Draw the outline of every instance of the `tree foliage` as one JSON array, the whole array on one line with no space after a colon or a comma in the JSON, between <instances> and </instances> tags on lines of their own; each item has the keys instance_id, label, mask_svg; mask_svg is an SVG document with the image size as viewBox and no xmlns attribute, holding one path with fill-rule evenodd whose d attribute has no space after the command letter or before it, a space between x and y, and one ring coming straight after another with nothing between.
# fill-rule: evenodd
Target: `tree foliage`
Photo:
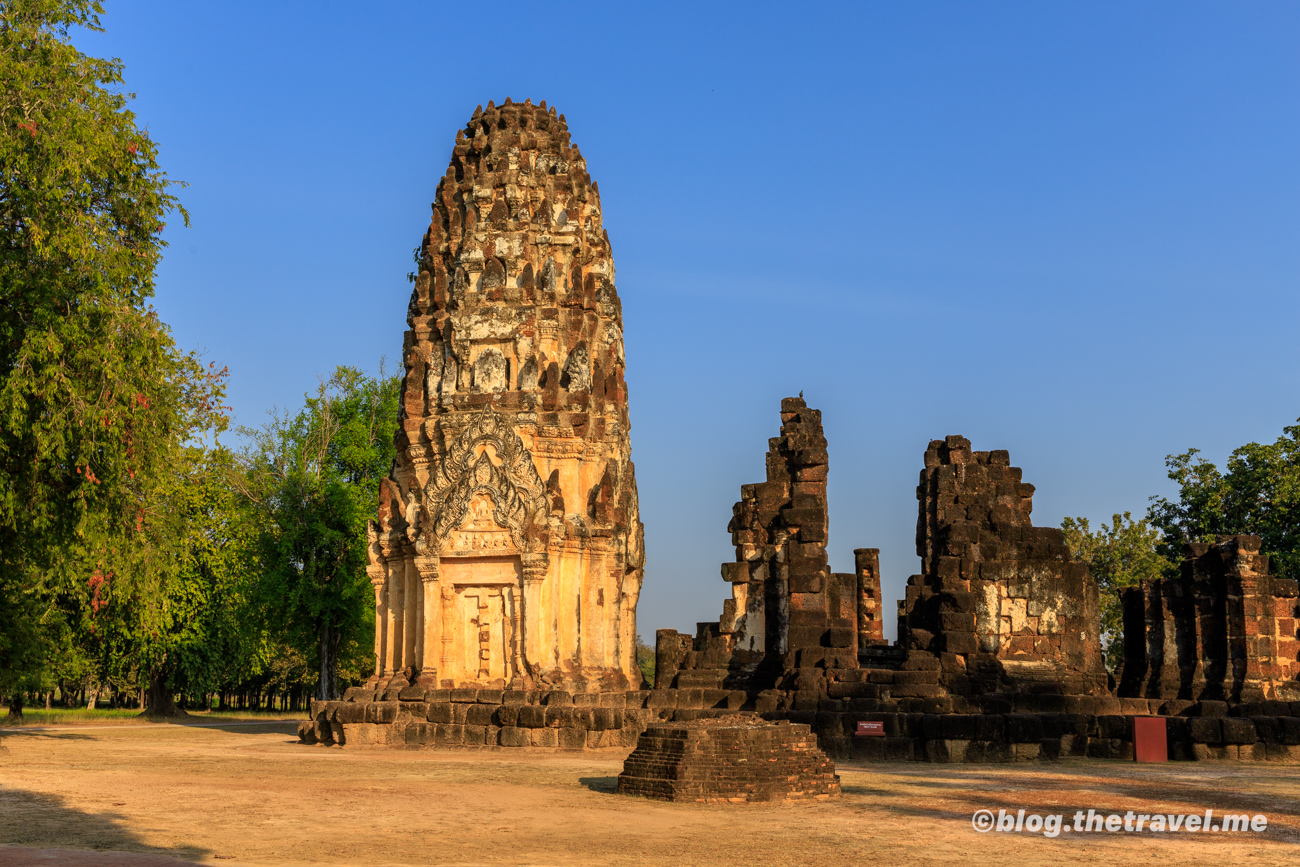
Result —
<instances>
[{"instance_id":1,"label":"tree foliage","mask_svg":"<svg viewBox=\"0 0 1300 867\"><path fill-rule=\"evenodd\" d=\"M399 381L342 367L295 416L276 416L236 457L217 443L224 426L224 373L180 350L149 304L167 216L187 218L157 160L158 148L129 109L119 60L87 57L71 44L71 31L100 29L98 0L0 0L0 692L105 685L127 692L149 686L151 711L165 710L173 695L303 681L307 660L321 657L321 689L332 694L336 673L356 677L368 654L371 593L364 580L365 522L376 510L379 480L390 470Z\"/></svg>"},{"instance_id":2,"label":"tree foliage","mask_svg":"<svg viewBox=\"0 0 1300 867\"><path fill-rule=\"evenodd\" d=\"M1159 551L1162 535L1145 519L1134 521L1130 512L1113 515L1111 524L1102 523L1096 531L1092 530L1088 518L1065 518L1061 526L1074 559L1088 563L1093 577L1099 585L1101 608L1101 630L1103 649L1108 666L1113 672L1123 656L1123 620L1121 599L1124 589L1136 586L1143 580L1156 580L1168 574L1173 566Z\"/></svg>"},{"instance_id":3,"label":"tree foliage","mask_svg":"<svg viewBox=\"0 0 1300 867\"><path fill-rule=\"evenodd\" d=\"M241 455L243 493L259 515L260 595L273 630L290 646L318 662L320 698L335 698L340 668L357 672L370 660L369 630L373 622L373 595L366 573L366 523L377 512L379 484L393 461L400 379L383 375L376 379L353 368L340 366L296 414L276 413L261 429L240 429L249 443Z\"/></svg>"},{"instance_id":4,"label":"tree foliage","mask_svg":"<svg viewBox=\"0 0 1300 867\"><path fill-rule=\"evenodd\" d=\"M145 525L183 444L222 426L222 374L180 350L149 304L167 213L181 211L157 160L157 148L126 106L120 61L86 57L69 42L70 27L98 30L99 3L86 0L3 0L0 4L0 689L47 682L50 662L66 646L77 615L73 600L88 604L101 583L139 578Z\"/></svg>"},{"instance_id":5,"label":"tree foliage","mask_svg":"<svg viewBox=\"0 0 1300 867\"><path fill-rule=\"evenodd\" d=\"M1150 523L1164 532L1168 557L1180 557L1183 544L1192 541L1212 541L1216 535L1251 534L1261 536L1263 553L1270 555L1273 571L1287 577L1300 577L1300 424L1285 427L1283 435L1271 444L1248 443L1232 452L1223 473L1195 449L1166 458L1170 478L1180 486L1177 501L1155 497L1149 512Z\"/></svg>"},{"instance_id":6,"label":"tree foliage","mask_svg":"<svg viewBox=\"0 0 1300 867\"><path fill-rule=\"evenodd\" d=\"M644 682L653 686L655 682L655 673L657 661L655 647L647 645L638 634L636 641L636 661Z\"/></svg>"},{"instance_id":7,"label":"tree foliage","mask_svg":"<svg viewBox=\"0 0 1300 867\"><path fill-rule=\"evenodd\" d=\"M175 692L206 693L256 667L265 645L264 630L249 601L249 587L256 570L251 525L242 502L229 482L234 460L223 447L188 446L181 451L164 488L153 493L153 513L142 523L143 543L135 547L128 581L101 581L98 595L86 609L85 642L94 652L101 682L135 683L148 688L146 711L164 716L174 711L171 697Z\"/></svg>"}]
</instances>

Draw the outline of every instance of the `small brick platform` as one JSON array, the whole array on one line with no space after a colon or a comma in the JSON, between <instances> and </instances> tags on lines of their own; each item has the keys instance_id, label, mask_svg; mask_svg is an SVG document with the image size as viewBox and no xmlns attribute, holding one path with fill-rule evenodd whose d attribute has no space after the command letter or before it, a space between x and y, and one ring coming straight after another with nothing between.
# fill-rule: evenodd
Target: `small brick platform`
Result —
<instances>
[{"instance_id":1,"label":"small brick platform","mask_svg":"<svg viewBox=\"0 0 1300 867\"><path fill-rule=\"evenodd\" d=\"M826 799L841 792L833 763L818 749L816 737L807 725L765 721L738 715L678 723L652 724L640 736L635 750L626 760L618 781L618 793L669 801L732 803Z\"/></svg>"}]
</instances>

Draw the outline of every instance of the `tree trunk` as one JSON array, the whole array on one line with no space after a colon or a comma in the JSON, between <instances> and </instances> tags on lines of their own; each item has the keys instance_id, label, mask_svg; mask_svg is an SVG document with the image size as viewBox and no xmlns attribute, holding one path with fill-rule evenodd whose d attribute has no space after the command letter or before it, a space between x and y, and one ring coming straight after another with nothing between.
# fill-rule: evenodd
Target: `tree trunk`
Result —
<instances>
[{"instance_id":1,"label":"tree trunk","mask_svg":"<svg viewBox=\"0 0 1300 867\"><path fill-rule=\"evenodd\" d=\"M23 696L21 690L16 690L9 696L9 710L8 721L11 725L23 722Z\"/></svg>"},{"instance_id":2,"label":"tree trunk","mask_svg":"<svg viewBox=\"0 0 1300 867\"><path fill-rule=\"evenodd\" d=\"M331 625L328 618L323 618L319 631L319 659L320 665L317 698L321 700L333 700L337 698L337 651L341 636L339 630Z\"/></svg>"},{"instance_id":3,"label":"tree trunk","mask_svg":"<svg viewBox=\"0 0 1300 867\"><path fill-rule=\"evenodd\" d=\"M151 674L148 689L144 692L145 704L143 715L149 717L166 718L186 717L185 712L176 707L172 693L167 683L166 673L162 671L156 671Z\"/></svg>"},{"instance_id":4,"label":"tree trunk","mask_svg":"<svg viewBox=\"0 0 1300 867\"><path fill-rule=\"evenodd\" d=\"M94 710L97 702L99 691L99 687L91 687L88 692L87 703L87 709Z\"/></svg>"}]
</instances>

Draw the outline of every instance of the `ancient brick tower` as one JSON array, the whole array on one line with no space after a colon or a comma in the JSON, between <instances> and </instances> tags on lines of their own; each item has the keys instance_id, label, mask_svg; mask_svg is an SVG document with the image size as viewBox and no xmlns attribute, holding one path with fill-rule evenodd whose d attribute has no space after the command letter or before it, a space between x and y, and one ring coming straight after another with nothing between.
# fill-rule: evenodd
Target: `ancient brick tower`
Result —
<instances>
[{"instance_id":1,"label":"ancient brick tower","mask_svg":"<svg viewBox=\"0 0 1300 867\"><path fill-rule=\"evenodd\" d=\"M621 316L608 237L603 229L598 191L555 108L507 102L478 109L457 137L449 167L437 189L429 230L423 239L403 350L405 372L396 463L382 486L378 520L372 526L369 571L376 592L376 681L394 685L410 680L442 687L551 685L591 690L636 688L641 678L635 662L635 613L642 579L643 539L630 447Z\"/></svg>"}]
</instances>

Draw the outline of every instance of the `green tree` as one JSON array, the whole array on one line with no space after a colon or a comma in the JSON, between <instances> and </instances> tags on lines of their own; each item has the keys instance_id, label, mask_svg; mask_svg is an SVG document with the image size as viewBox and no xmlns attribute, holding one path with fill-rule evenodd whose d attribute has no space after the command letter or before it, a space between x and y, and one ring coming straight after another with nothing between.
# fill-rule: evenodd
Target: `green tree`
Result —
<instances>
[{"instance_id":1,"label":"green tree","mask_svg":"<svg viewBox=\"0 0 1300 867\"><path fill-rule=\"evenodd\" d=\"M1101 634L1107 666L1113 672L1123 657L1123 616L1121 599L1124 589L1136 586L1143 580L1155 580L1167 575L1173 568L1170 561L1160 553L1161 533L1145 519L1134 521L1130 512L1113 515L1111 524L1102 523L1097 531L1093 531L1087 518L1065 518L1061 526L1074 559L1088 563L1092 575L1098 584L1101 606Z\"/></svg>"},{"instance_id":2,"label":"green tree","mask_svg":"<svg viewBox=\"0 0 1300 867\"><path fill-rule=\"evenodd\" d=\"M225 448L191 445L180 451L164 486L150 498L150 509L140 522L144 542L132 547L133 558L120 566L122 573L100 572L96 596L87 607L86 643L97 651L98 675L106 681L136 682L146 690L145 712L153 717L177 714L172 696L178 692L206 693L231 676L241 676L254 667L263 642L260 620L250 606L250 590L255 574L253 525L245 504L230 483L234 460Z\"/></svg>"},{"instance_id":3,"label":"green tree","mask_svg":"<svg viewBox=\"0 0 1300 867\"><path fill-rule=\"evenodd\" d=\"M1223 473L1195 449L1166 458L1169 478L1179 484L1178 500L1155 497L1149 511L1150 523L1165 533L1166 555L1180 559L1183 545L1192 541L1212 541L1216 535L1252 534L1262 537L1262 552L1270 556L1273 571L1287 577L1300 577L1300 424L1285 427L1283 435L1271 444L1248 443L1232 452Z\"/></svg>"},{"instance_id":4,"label":"green tree","mask_svg":"<svg viewBox=\"0 0 1300 867\"><path fill-rule=\"evenodd\" d=\"M381 367L380 376L371 379L355 368L339 367L297 414L277 413L260 429L240 429L248 443L241 456L243 493L261 516L260 547L261 598L271 627L288 645L316 658L318 674L317 698L337 698L339 672L359 673L372 646L368 638L373 622L373 595L366 572L366 522L376 514L380 481L390 470L394 454L400 378L385 376Z\"/></svg>"},{"instance_id":5,"label":"green tree","mask_svg":"<svg viewBox=\"0 0 1300 867\"><path fill-rule=\"evenodd\" d=\"M655 648L643 642L639 634L636 639L636 660L643 677L644 682L653 686L655 682L655 672L657 661Z\"/></svg>"},{"instance_id":6,"label":"green tree","mask_svg":"<svg viewBox=\"0 0 1300 867\"><path fill-rule=\"evenodd\" d=\"M147 302L154 292L154 270L163 249L164 217L181 210L156 159L158 150L127 108L120 61L89 58L69 43L70 28L99 29L100 4L91 0L0 0L0 689L13 695L53 679L51 665L73 625L59 601L91 596L96 573L129 576L141 537L138 520L181 444L221 423L221 375L180 351Z\"/></svg>"}]
</instances>

